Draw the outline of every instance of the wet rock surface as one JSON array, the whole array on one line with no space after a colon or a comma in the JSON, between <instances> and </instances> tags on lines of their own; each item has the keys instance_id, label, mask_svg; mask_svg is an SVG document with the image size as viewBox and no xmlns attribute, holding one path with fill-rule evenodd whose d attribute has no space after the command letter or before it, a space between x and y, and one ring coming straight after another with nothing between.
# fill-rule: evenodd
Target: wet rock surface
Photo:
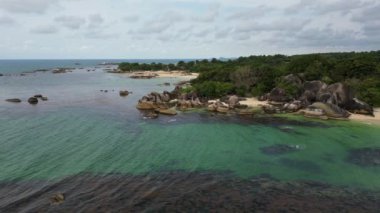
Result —
<instances>
[{"instance_id":1,"label":"wet rock surface","mask_svg":"<svg viewBox=\"0 0 380 213\"><path fill-rule=\"evenodd\" d=\"M99 175L83 174L69 177L57 182L32 181L16 182L6 182L0 183L0 212L7 212L92 212L143 212L147 211L154 212L377 212L380 207L380 197L379 192L358 190L340 187L336 187L322 183L309 181L303 181L281 182L270 178L265 175L250 179L242 179L236 178L229 174L172 172L151 175L141 175L137 176L116 174L110 175ZM58 201L60 205L52 205L51 197L54 202ZM60 194L64 195L62 200Z\"/></svg>"},{"instance_id":2,"label":"wet rock surface","mask_svg":"<svg viewBox=\"0 0 380 213\"><path fill-rule=\"evenodd\" d=\"M364 149L359 149L351 150L347 158L347 161L350 163L365 167L376 166L380 166L380 148L362 148Z\"/></svg>"}]
</instances>

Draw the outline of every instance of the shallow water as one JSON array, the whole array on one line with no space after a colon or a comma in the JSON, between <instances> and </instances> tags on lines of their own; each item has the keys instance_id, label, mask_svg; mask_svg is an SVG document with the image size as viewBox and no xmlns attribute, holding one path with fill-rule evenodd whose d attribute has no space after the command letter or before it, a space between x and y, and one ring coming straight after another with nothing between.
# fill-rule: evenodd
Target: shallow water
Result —
<instances>
[{"instance_id":1,"label":"shallow water","mask_svg":"<svg viewBox=\"0 0 380 213\"><path fill-rule=\"evenodd\" d=\"M60 191L71 192L64 178L74 177L72 184L80 185L90 180L94 182L108 181L108 178L93 178L93 174L103 176L118 174L117 179L112 179L112 185L141 176L175 181L182 180L189 185L178 192L170 191L172 198L175 193L186 194L191 187L199 186L200 182L197 177L188 174L208 174L212 177L233 178L232 184L237 180L239 187L230 189L235 193L243 188L245 182L256 177L265 177L273 181L272 185L298 181L320 182L329 186L376 192L380 191L380 166L354 164L347 159L351 151L364 148L380 149L380 127L352 122L310 120L295 116L256 116L251 118L212 114L205 112L183 112L174 117L161 116L156 120L145 119L135 107L138 99L149 92L156 91L173 90L173 84L182 79L166 78L146 80L131 79L124 75L108 74L100 68L93 72L78 69L66 74L35 73L24 76L8 76L0 77L0 100L10 98L20 98L24 101L18 105L0 101L0 183L0 189L3 195L0 199L0 207L5 209L26 198L16 195L21 191L34 191L33 183L44 186L59 186ZM36 94L48 95L49 101L40 103L35 106L29 105L25 100ZM279 144L287 145L292 151L269 154L262 151L266 147L275 146ZM30 193L28 201L23 208L28 209L28 205L38 209L32 198L37 194ZM118 91L126 89L134 92L128 97L119 97ZM48 201L50 194L56 192L52 189L39 194ZM148 190L159 186L150 182L144 187ZM159 86L165 82L173 83L170 87ZM135 184L143 186L148 183L142 181ZM179 172L183 175L167 175ZM119 191L114 196L121 195L123 191ZM374 202L380 201L376 194ZM97 195L89 192L96 199ZM108 93L100 92L108 89Z\"/></svg>"}]
</instances>

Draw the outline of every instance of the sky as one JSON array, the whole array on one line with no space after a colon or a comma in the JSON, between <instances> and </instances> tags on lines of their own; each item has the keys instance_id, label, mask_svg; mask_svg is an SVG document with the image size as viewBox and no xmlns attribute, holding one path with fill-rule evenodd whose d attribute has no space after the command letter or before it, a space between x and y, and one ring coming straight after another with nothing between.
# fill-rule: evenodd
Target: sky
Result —
<instances>
[{"instance_id":1,"label":"sky","mask_svg":"<svg viewBox=\"0 0 380 213\"><path fill-rule=\"evenodd\" d=\"M235 57L253 55L286 54L286 55L321 52L361 51L380 50L380 0L272 0L268 1L254 0L0 0L0 59L77 59L106 58L139 59Z\"/></svg>"}]
</instances>

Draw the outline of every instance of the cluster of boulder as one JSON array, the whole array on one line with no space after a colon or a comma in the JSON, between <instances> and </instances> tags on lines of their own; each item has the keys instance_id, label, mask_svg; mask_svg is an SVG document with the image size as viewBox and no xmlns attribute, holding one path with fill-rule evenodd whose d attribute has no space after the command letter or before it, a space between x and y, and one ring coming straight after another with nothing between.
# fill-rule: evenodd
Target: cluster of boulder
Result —
<instances>
[{"instance_id":1,"label":"cluster of boulder","mask_svg":"<svg viewBox=\"0 0 380 213\"><path fill-rule=\"evenodd\" d=\"M36 95L33 95L35 96L29 98L28 101L28 103L33 105L38 104L39 100L43 101L47 101L48 99L47 97L40 94ZM16 103L21 103L22 101L22 100L17 98L14 98L10 99L6 99L7 102Z\"/></svg>"},{"instance_id":2,"label":"cluster of boulder","mask_svg":"<svg viewBox=\"0 0 380 213\"><path fill-rule=\"evenodd\" d=\"M251 115L254 113L254 109L250 108L246 105L240 104L240 100L242 99L235 95L230 95L232 96L227 96L217 100L214 100L208 101L208 105L207 107L208 111L212 112L227 113L236 113L242 115Z\"/></svg>"},{"instance_id":3,"label":"cluster of boulder","mask_svg":"<svg viewBox=\"0 0 380 213\"><path fill-rule=\"evenodd\" d=\"M278 87L274 88L271 92L259 98L262 101L267 101L271 105L264 109L264 111L273 112L283 111L288 112L295 112L301 110L300 112L309 117L334 118L347 118L351 114L347 112L369 115L373 115L373 108L367 104L355 98L355 94L352 88L342 83L336 83L329 85L321 81L304 81L296 75L291 74L291 75L286 76L282 79L286 84L292 88L295 88L297 94L288 94L286 90Z\"/></svg>"},{"instance_id":4,"label":"cluster of boulder","mask_svg":"<svg viewBox=\"0 0 380 213\"><path fill-rule=\"evenodd\" d=\"M130 78L139 79L149 79L154 78L160 76L156 73L154 72L150 72L146 71L144 72L135 72L130 75Z\"/></svg>"},{"instance_id":5,"label":"cluster of boulder","mask_svg":"<svg viewBox=\"0 0 380 213\"><path fill-rule=\"evenodd\" d=\"M61 74L69 72L72 72L73 68L55 68L57 69L53 69L52 72L54 74Z\"/></svg>"},{"instance_id":6,"label":"cluster of boulder","mask_svg":"<svg viewBox=\"0 0 380 213\"><path fill-rule=\"evenodd\" d=\"M145 117L152 118L157 118L158 114L169 115L176 115L177 113L174 107L175 103L172 99L172 94L166 91L162 92L164 93L153 92L147 95L140 99L136 107L137 109L146 111L145 116Z\"/></svg>"},{"instance_id":7,"label":"cluster of boulder","mask_svg":"<svg viewBox=\"0 0 380 213\"><path fill-rule=\"evenodd\" d=\"M140 110L144 110L153 111L159 114L170 115L176 115L177 113L176 109L185 110L195 108L199 108L205 106L205 105L195 93L182 93L181 90L186 87L190 85L188 82L180 82L172 92L165 91L162 93L153 92L141 98L137 104L136 108ZM147 117L151 117L156 118L155 114L149 113Z\"/></svg>"}]
</instances>

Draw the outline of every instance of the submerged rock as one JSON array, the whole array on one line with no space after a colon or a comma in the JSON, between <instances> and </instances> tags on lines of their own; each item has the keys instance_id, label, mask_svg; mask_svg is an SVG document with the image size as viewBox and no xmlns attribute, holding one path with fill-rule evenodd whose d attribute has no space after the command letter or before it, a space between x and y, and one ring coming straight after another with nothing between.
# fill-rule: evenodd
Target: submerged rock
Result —
<instances>
[{"instance_id":1,"label":"submerged rock","mask_svg":"<svg viewBox=\"0 0 380 213\"><path fill-rule=\"evenodd\" d=\"M300 150L300 149L299 145L293 145L281 144L271 145L273 146L264 147L260 148L261 152L267 155L279 155L294 152Z\"/></svg>"},{"instance_id":2,"label":"submerged rock","mask_svg":"<svg viewBox=\"0 0 380 213\"><path fill-rule=\"evenodd\" d=\"M32 97L28 99L28 103L31 104L35 105L36 104L38 103L38 99L36 97Z\"/></svg>"},{"instance_id":3,"label":"submerged rock","mask_svg":"<svg viewBox=\"0 0 380 213\"><path fill-rule=\"evenodd\" d=\"M149 112L144 114L144 117L147 118L151 119L155 119L159 117L159 114L155 112L151 111Z\"/></svg>"},{"instance_id":4,"label":"submerged rock","mask_svg":"<svg viewBox=\"0 0 380 213\"><path fill-rule=\"evenodd\" d=\"M347 161L353 164L354 164L365 167L372 166L380 166L380 148L364 148L360 149L355 149L350 151L348 157L347 156Z\"/></svg>"},{"instance_id":5,"label":"submerged rock","mask_svg":"<svg viewBox=\"0 0 380 213\"><path fill-rule=\"evenodd\" d=\"M36 98L40 98L44 97L40 94L36 95L33 96Z\"/></svg>"},{"instance_id":6,"label":"submerged rock","mask_svg":"<svg viewBox=\"0 0 380 213\"><path fill-rule=\"evenodd\" d=\"M19 99L15 98L13 99L6 99L7 102L16 103L18 103L23 102Z\"/></svg>"},{"instance_id":7,"label":"submerged rock","mask_svg":"<svg viewBox=\"0 0 380 213\"><path fill-rule=\"evenodd\" d=\"M177 115L177 114L176 110L172 108L170 109L164 109L158 108L160 109L156 109L156 113L157 112L164 115Z\"/></svg>"},{"instance_id":8,"label":"submerged rock","mask_svg":"<svg viewBox=\"0 0 380 213\"><path fill-rule=\"evenodd\" d=\"M65 200L65 197L63 193L59 193L54 195L50 198L50 200L51 204L56 205L62 204Z\"/></svg>"}]
</instances>

